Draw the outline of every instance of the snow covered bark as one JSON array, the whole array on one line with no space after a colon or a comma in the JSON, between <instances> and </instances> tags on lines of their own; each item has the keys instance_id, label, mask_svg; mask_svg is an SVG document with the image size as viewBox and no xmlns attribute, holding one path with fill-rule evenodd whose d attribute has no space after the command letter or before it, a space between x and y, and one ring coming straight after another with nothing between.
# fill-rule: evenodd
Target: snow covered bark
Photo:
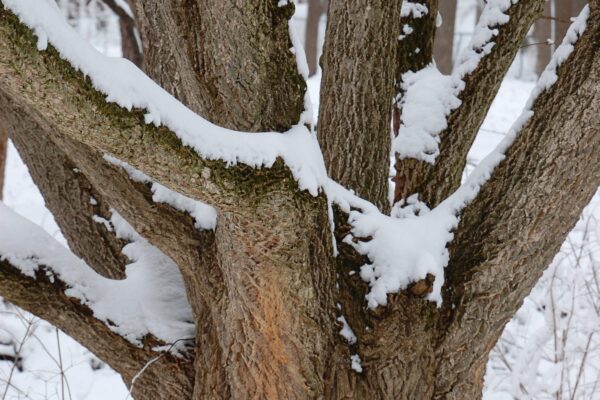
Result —
<instances>
[{"instance_id":1,"label":"snow covered bark","mask_svg":"<svg viewBox=\"0 0 600 400\"><path fill-rule=\"evenodd\" d=\"M318 136L329 173L332 178L375 204L383 210L389 210L388 189L388 174L389 169L391 105L394 96L395 72L393 68L397 52L397 41L401 32L400 23L401 0L387 1L370 1L366 2L334 0L329 3L326 39L321 63L323 70L318 130Z\"/></svg>"},{"instance_id":2,"label":"snow covered bark","mask_svg":"<svg viewBox=\"0 0 600 400\"><path fill-rule=\"evenodd\" d=\"M558 251L564 239L577 221L581 211L590 201L600 182L600 115L597 111L600 106L600 3L592 2L585 32L577 41L573 52L558 69L556 82L552 86L553 75L547 73L541 79L551 85L540 94L532 108L533 115L528 119L503 160L472 204L464 212L451 249L451 258L448 268L447 299L449 331L441 345L440 356L443 362L437 389L451 398L464 398L466 393L480 394L481 385L471 386L472 382L480 382L485 369L486 355L501 333L504 326L518 308ZM470 352L461 351L468 342Z\"/></svg>"},{"instance_id":3,"label":"snow covered bark","mask_svg":"<svg viewBox=\"0 0 600 400\"><path fill-rule=\"evenodd\" d=\"M409 157L404 158L396 162L396 201L405 199L414 194L419 193L419 199L430 207L434 207L451 194L460 184L463 171L466 164L466 156L497 92L502 80L519 49L530 27L542 11L544 0L519 1L518 3L490 1L486 6L491 12L488 16L494 25L488 26L484 23L480 28L497 30L497 34L491 37L492 46L476 34L472 51L473 55L467 56L463 64L465 70L470 70L474 61L476 68L461 78L464 82L464 86L459 95L462 104L447 116L447 126L439 134L439 155L433 164ZM500 4L509 4L506 13L508 20L502 24L498 23L498 8ZM483 56L478 62L473 60L479 57L474 53ZM460 68L454 73L460 75ZM480 34L486 35L482 30Z\"/></svg>"}]
</instances>

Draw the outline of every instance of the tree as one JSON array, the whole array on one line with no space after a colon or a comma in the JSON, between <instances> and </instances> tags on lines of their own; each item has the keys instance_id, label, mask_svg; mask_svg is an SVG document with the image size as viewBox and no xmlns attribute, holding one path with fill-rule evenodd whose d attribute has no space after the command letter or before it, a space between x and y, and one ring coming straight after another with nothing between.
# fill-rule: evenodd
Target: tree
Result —
<instances>
[{"instance_id":1,"label":"tree","mask_svg":"<svg viewBox=\"0 0 600 400\"><path fill-rule=\"evenodd\" d=\"M434 54L436 62L441 72L447 74L451 73L453 64L453 46L455 25L457 1L454 0L440 2L440 12L442 19L442 24L436 32Z\"/></svg>"},{"instance_id":2,"label":"tree","mask_svg":"<svg viewBox=\"0 0 600 400\"><path fill-rule=\"evenodd\" d=\"M306 58L307 58L309 72L309 76L316 74L319 60L318 59L318 55L319 43L318 45L320 22L321 16L327 11L327 2L320 0L308 0L308 9L306 26L305 43Z\"/></svg>"},{"instance_id":3,"label":"tree","mask_svg":"<svg viewBox=\"0 0 600 400\"><path fill-rule=\"evenodd\" d=\"M99 58L69 35L46 0L4 0L0 13L0 126L9 133L76 256L59 247L0 203L0 293L9 301L45 319L76 339L122 375L136 399L212 398L479 398L487 356L505 326L552 258L600 183L600 116L600 3L594 0L577 21L533 96L530 106L503 145L461 186L466 154L502 80L525 35L542 10L544 0L487 3L475 41L449 77L427 64L431 57L437 2L329 1L318 135L330 176L365 199L360 198L327 177L306 110L302 55L287 27L295 6L284 1L206 2L132 1L133 9L143 42L143 71L193 111L187 110L127 63ZM126 300L117 307L100 308L110 291L128 283L131 262L141 263L132 243L151 253L140 279L154 276L141 323ZM386 214L390 147L396 154L396 201L392 217ZM397 136L389 143L392 99L400 103ZM193 335L174 337L163 329L170 323ZM163 324L131 328L158 315ZM425 20L405 28L400 17ZM188 302L193 323L183 317ZM186 296L173 290L181 280ZM180 345L193 342L193 351Z\"/></svg>"}]
</instances>

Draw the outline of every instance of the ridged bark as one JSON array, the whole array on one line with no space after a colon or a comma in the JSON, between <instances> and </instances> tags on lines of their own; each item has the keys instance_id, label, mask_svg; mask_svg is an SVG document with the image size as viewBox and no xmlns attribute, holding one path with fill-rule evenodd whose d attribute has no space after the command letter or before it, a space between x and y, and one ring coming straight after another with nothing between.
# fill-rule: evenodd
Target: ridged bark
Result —
<instances>
[{"instance_id":1,"label":"ridged bark","mask_svg":"<svg viewBox=\"0 0 600 400\"><path fill-rule=\"evenodd\" d=\"M289 126L298 122L298 117L304 108L305 82L298 73L287 21L295 11L292 2L282 7L275 1L257 0L235 1L209 0L164 1L160 0L132 0L142 38L144 57L144 71L164 88L194 111L218 125L244 131L285 131Z\"/></svg>"},{"instance_id":2,"label":"ridged bark","mask_svg":"<svg viewBox=\"0 0 600 400\"><path fill-rule=\"evenodd\" d=\"M330 177L354 191L360 196L372 202L385 212L390 208L388 196L391 106L395 90L395 62L400 32L400 20L401 0L381 1L332 0L329 4L326 39L321 64L323 71L319 116L318 136Z\"/></svg>"}]
</instances>

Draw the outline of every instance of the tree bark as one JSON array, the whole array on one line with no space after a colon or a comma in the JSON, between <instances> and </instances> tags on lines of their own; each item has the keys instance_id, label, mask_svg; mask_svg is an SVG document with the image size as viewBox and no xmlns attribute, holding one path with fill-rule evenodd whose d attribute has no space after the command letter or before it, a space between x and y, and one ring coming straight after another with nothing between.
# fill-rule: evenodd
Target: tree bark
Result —
<instances>
[{"instance_id":1,"label":"tree bark","mask_svg":"<svg viewBox=\"0 0 600 400\"><path fill-rule=\"evenodd\" d=\"M321 86L320 117L318 136L329 174L332 178L373 203L385 212L390 208L388 197L388 179L389 173L391 104L394 95L395 75L394 65L400 32L400 18L401 0L381 2L373 1L362 2L339 0L332 0L329 5L326 38L322 60L323 77Z\"/></svg>"},{"instance_id":2,"label":"tree bark","mask_svg":"<svg viewBox=\"0 0 600 400\"><path fill-rule=\"evenodd\" d=\"M450 248L451 257L448 268L445 303L449 313L448 332L440 346L439 358L442 362L435 390L450 398L462 398L480 393L481 387L469 385L484 374L488 354L504 327L555 256L564 240L577 221L583 207L588 204L600 183L600 115L597 111L600 106L600 52L600 3L593 2L584 35L577 41L574 51L558 70L558 81L538 97L532 109L534 113L478 195L463 213L460 224Z\"/></svg>"},{"instance_id":3,"label":"tree bark","mask_svg":"<svg viewBox=\"0 0 600 400\"><path fill-rule=\"evenodd\" d=\"M240 165L227 168L222 162L204 160L182 145L168 129L144 124L142 110L127 111L106 102L85 77L62 60L52 46L42 53L35 50L36 39L12 14L0 7L0 99L15 109L6 111L38 121L41 133L75 163L106 202L117 209L141 233L178 263L185 281L197 328L195 361L161 357L143 376L143 386L134 394L138 399L175 398L212 399L216 398L443 399L479 398L485 361L504 324L515 311L600 181L598 120L600 59L596 50L600 44L598 5L594 3L587 30L558 74L558 81L533 104L535 113L475 201L466 209L452 246L443 308L425 300L415 286L389 297L389 306L368 311L363 304L367 286L355 272L367 261L342 241L350 228L338 209L335 236L340 254L335 260L325 197L300 192L289 170L279 160L271 167L258 170ZM64 295L64 283L45 281L43 267L37 280L25 277L5 262L0 263L1 288L9 300L50 320L98 353L129 381L154 353L147 348L131 349L81 306ZM147 186L131 182L119 168L105 164L100 155L108 151L173 189L218 208L218 223L214 232L200 232L194 229L191 217L151 203ZM520 2L510 19L523 25L502 26L494 49L467 82L468 94L481 102L482 80L492 72L502 73L540 3ZM359 340L348 346L339 335L338 313L342 311ZM300 109L273 118L260 117L264 127L288 121L283 130L299 120ZM480 112L471 98L464 98L462 119ZM275 33L268 48L285 48L290 38ZM363 372L359 374L350 369L350 354L361 355ZM335 3L339 22L356 3ZM336 25L332 35L345 35L351 23ZM382 8L374 5L370 11L359 9L354 16L377 14ZM289 72L293 82L298 72L289 65L277 67ZM389 99L382 103L388 114L386 133L389 139ZM397 35L388 51L397 56ZM376 111L351 116L368 120ZM207 107L217 107L222 98L215 96ZM237 116L246 123L254 117L250 114ZM261 10L272 17L275 13L269 6ZM177 75L162 78L178 82ZM390 73L392 91L395 66ZM359 94L342 85L342 91ZM278 93L281 85L268 89Z\"/></svg>"},{"instance_id":4,"label":"tree bark","mask_svg":"<svg viewBox=\"0 0 600 400\"><path fill-rule=\"evenodd\" d=\"M268 131L285 131L290 126L299 122L299 116L304 108L305 82L298 72L289 35L288 20L295 10L292 2L279 8L276 1L253 0L238 2L215 0L206 1L190 0L181 2L156 0L132 0L142 38L144 58L144 71L164 88L194 111L220 126L249 132Z\"/></svg>"},{"instance_id":5,"label":"tree bark","mask_svg":"<svg viewBox=\"0 0 600 400\"><path fill-rule=\"evenodd\" d=\"M434 49L434 56L438 69L445 74L449 74L452 72L453 64L453 47L455 24L457 0L442 0L440 4L439 11L442 17L442 25L437 29L435 38Z\"/></svg>"}]
</instances>

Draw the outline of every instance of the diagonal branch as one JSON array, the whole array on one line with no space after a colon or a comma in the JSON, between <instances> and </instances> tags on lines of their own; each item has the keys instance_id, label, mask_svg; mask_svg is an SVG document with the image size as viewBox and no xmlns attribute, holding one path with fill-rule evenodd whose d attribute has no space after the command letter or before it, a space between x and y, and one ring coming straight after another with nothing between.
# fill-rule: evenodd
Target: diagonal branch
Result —
<instances>
[{"instance_id":1,"label":"diagonal branch","mask_svg":"<svg viewBox=\"0 0 600 400\"><path fill-rule=\"evenodd\" d=\"M471 61L467 60L456 68L454 74L464 80L464 86L459 95L462 104L447 116L447 127L439 135L440 141L439 155L433 165L413 158L406 158L396 162L396 201L407 198L413 194L418 193L420 199L433 208L458 188L466 162L466 156L484 119L504 77L530 27L542 10L544 0L532 0L513 3L506 12L509 18L507 23L495 27L483 25L479 29L497 29L497 35L492 39L493 47L486 43L474 43L471 51L477 54L484 54L473 71L463 77L461 70L468 67ZM488 8L498 6L487 4ZM402 139L402 129L398 138Z\"/></svg>"},{"instance_id":2,"label":"diagonal branch","mask_svg":"<svg viewBox=\"0 0 600 400\"><path fill-rule=\"evenodd\" d=\"M73 338L122 375L125 382L130 382L146 363L161 354L150 349L161 343L149 338L143 347L137 347L112 331L101 321L93 317L92 311L86 306L65 294L66 284L56 277L51 281L46 274L43 265L37 272L35 278L24 275L6 260L0 260L0 294L8 301L46 320ZM162 393L158 388L164 386L170 389L171 398L189 398L193 383L193 373L191 360L179 359L167 353L145 371L135 389L143 392ZM166 375L163 371L170 371Z\"/></svg>"},{"instance_id":3,"label":"diagonal branch","mask_svg":"<svg viewBox=\"0 0 600 400\"><path fill-rule=\"evenodd\" d=\"M481 382L487 356L506 324L554 257L567 234L576 222L582 209L590 200L600 183L600 115L597 111L600 106L600 3L591 2L587 26L569 56L570 44L562 44L539 83L530 113L526 112L515 129L522 127L516 139L477 197L465 210L450 249L451 256L447 272L446 309L448 332L439 348L443 368L452 368L453 373L442 369L436 392L445 398L463 398L465 394L482 388L470 386L470 382ZM574 27L581 27L581 16L568 34L571 44L577 36ZM556 63L561 64L554 75Z\"/></svg>"}]
</instances>

